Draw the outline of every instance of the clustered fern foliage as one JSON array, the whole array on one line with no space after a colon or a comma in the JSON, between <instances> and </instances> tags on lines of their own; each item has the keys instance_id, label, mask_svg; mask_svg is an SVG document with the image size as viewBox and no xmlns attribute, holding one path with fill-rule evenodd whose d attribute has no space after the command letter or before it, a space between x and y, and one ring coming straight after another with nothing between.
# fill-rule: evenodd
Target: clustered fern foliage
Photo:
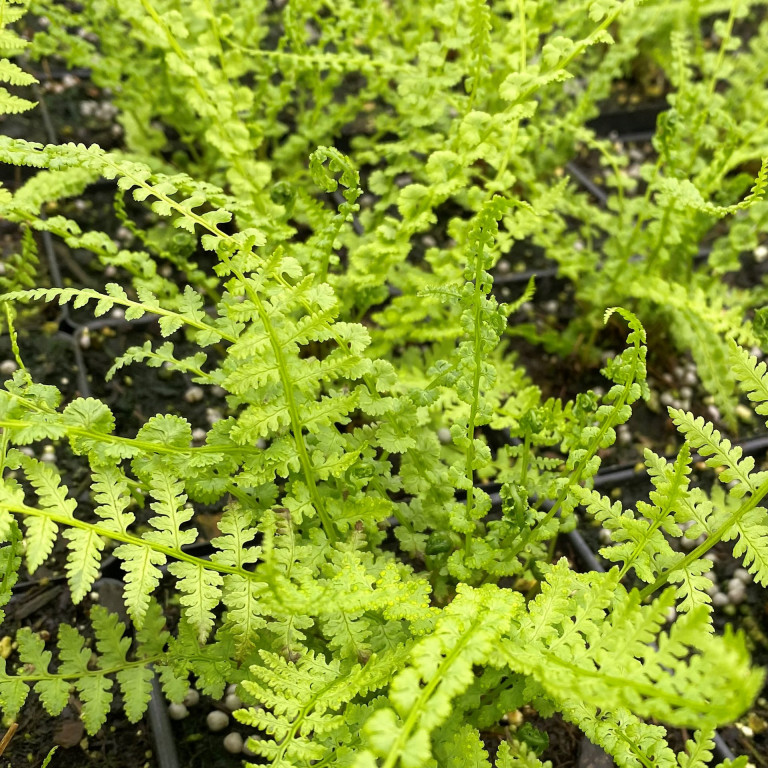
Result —
<instances>
[{"instance_id":1,"label":"clustered fern foliage","mask_svg":"<svg viewBox=\"0 0 768 768\"><path fill-rule=\"evenodd\" d=\"M501 304L493 290L493 268L517 242L544 244L595 308L615 294L642 313L660 304L712 354L710 374L738 383L762 416L768 411L768 372L742 345L754 339L741 317L752 297L719 297L703 274L688 273L695 292L685 296L672 254L689 254L718 217L743 216L714 245L725 265L748 242L764 211L765 163L753 179L731 175L765 149L764 133L740 134L748 117L720 123L732 106L711 84L734 66L734 22L746 11L734 1L716 61L691 31L705 10L700 3L570 2L338 2L243 3L208 0L87 0L76 15L56 3L32 2L51 22L32 50L91 65L96 82L113 88L126 138L126 151L0 137L0 161L38 170L18 191L0 190L0 213L23 229L23 245L0 298L18 369L0 392L0 600L6 605L22 565L33 574L60 540L67 543L66 575L75 604L89 593L108 552L122 563L130 628L98 606L91 611L92 638L62 626L55 655L33 631L20 630L10 664L0 658L0 703L6 717L15 718L33 689L52 716L61 712L74 688L90 734L102 727L117 690L132 721L146 711L154 673L171 701L181 701L191 683L214 697L235 682L245 704L236 717L263 733L249 748L275 767L342 766L392 768L543 765L527 740L494 730L503 714L530 704L545 716L559 711L626 768L702 768L711 762L714 728L743 714L762 686L740 633L713 634L706 551L725 540L759 582L768 583L767 477L710 424L678 409L670 414L686 442L674 462L647 451L645 462L656 489L632 510L590 489L601 458L636 401L647 396L645 329L635 313L611 308L603 319L628 330L626 348L603 366L607 392L585 392L572 401L544 398L506 349L510 315L532 295L533 285ZM100 316L119 308L127 320L156 317L162 338L131 348L111 365L108 379L135 365L169 369L197 385L226 392L227 413L196 443L188 419L160 412L128 436L105 403L86 396L64 402L57 388L35 382L25 365L19 306L53 301ZM618 162L583 126L635 50L668 35L674 40L678 118L668 112L642 206L618 183L616 202L598 216L556 173L578 139ZM40 230L88 252L125 279L97 288L34 286L30 266ZM115 180L115 211L140 246L133 251L65 216L40 214L44 202L75 196L100 177ZM579 573L552 556L559 533L575 527L578 506L603 523L616 544L603 552L614 565L607 573ZM20 449L44 441L59 442L90 472L90 501L76 501L55 465ZM187 551L198 537L195 510L204 504L222 513L210 558ZM722 470L712 494L689 485L691 451ZM156 589L165 575L173 581L181 618L171 633ZM659 723L695 730L684 754L674 754ZM579 222L589 247L576 250L565 221ZM98 45L66 31L76 23L99 30ZM764 23L756 35L750 67L766 55ZM702 143L691 155L686 136L696 118ZM500 481L500 507L477 480ZM130 218L137 202L147 208L145 226ZM678 541L702 536L703 543L683 554ZM12 22L25 5L0 2ZM13 66L3 64L6 82L23 83ZM719 149L718 131L732 130L727 151ZM510 444L498 450L490 438L501 433ZM444 240L417 247L433 231ZM656 10L655 26L638 22Z\"/></svg>"}]
</instances>

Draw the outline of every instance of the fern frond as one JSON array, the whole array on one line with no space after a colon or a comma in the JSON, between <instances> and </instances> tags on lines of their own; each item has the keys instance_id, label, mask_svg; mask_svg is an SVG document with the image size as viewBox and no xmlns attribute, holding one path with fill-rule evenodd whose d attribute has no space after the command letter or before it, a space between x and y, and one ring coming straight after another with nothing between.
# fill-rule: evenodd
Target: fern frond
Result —
<instances>
[{"instance_id":1,"label":"fern frond","mask_svg":"<svg viewBox=\"0 0 768 768\"><path fill-rule=\"evenodd\" d=\"M768 374L765 362L759 362L756 358L734 342L730 342L732 368L740 388L747 396L750 401L757 404L753 406L756 413L764 416L768 415Z\"/></svg>"},{"instance_id":2,"label":"fern frond","mask_svg":"<svg viewBox=\"0 0 768 768\"><path fill-rule=\"evenodd\" d=\"M149 703L152 675L149 664L160 659L168 634L162 630L163 619L156 603L148 614L149 635L138 633L135 662L128 659L132 641L124 636L125 628L115 615L98 606L92 607L92 620L96 638L95 651L88 647L83 636L75 629L67 625L61 625L57 639L59 663L56 671L49 671L53 656L39 636L26 627L18 631L19 658L23 666L15 676L6 674L5 661L0 659L0 703L6 715L15 716L32 686L50 715L58 715L69 702L71 689L76 688L82 705L81 716L89 734L94 734L104 723L112 701L113 675L117 678L129 719L135 723L142 717ZM96 665L91 664L95 656Z\"/></svg>"},{"instance_id":3,"label":"fern frond","mask_svg":"<svg viewBox=\"0 0 768 768\"><path fill-rule=\"evenodd\" d=\"M498 641L521 606L518 595L489 586L475 590L459 584L456 598L441 614L433 631L413 647L410 664L393 679L389 695L391 707L377 710L365 724L364 733L370 754L380 758L384 767L389 768L399 765L415 768L426 764L430 757L430 734L450 716L452 700L469 686L474 678L473 665L486 662L498 647Z\"/></svg>"},{"instance_id":4,"label":"fern frond","mask_svg":"<svg viewBox=\"0 0 768 768\"><path fill-rule=\"evenodd\" d=\"M202 347L222 340L235 341L235 337L218 331L215 326L207 322L207 316L202 309L202 299L189 285L185 291L184 301L180 303L178 312L162 308L156 297L147 291L142 291L138 301L130 300L122 287L114 283L108 283L105 287L105 294L92 289L59 288L35 289L23 291L14 291L0 296L0 301L57 301L61 305L71 302L74 308L82 307L91 301L96 301L94 316L98 317L107 313L116 305L126 308L125 316L127 320L142 318L147 313L157 315L162 335L167 336L173 333L186 324L197 331L196 340Z\"/></svg>"},{"instance_id":5,"label":"fern frond","mask_svg":"<svg viewBox=\"0 0 768 768\"><path fill-rule=\"evenodd\" d=\"M344 725L344 718L338 711L358 693L352 684L358 667L342 669L338 660L327 662L323 656L309 652L303 656L294 664L277 654L260 651L262 665L250 667L251 677L241 683L247 694L262 703L263 708L240 709L235 715L238 720L266 732L270 738L249 743L257 754L269 760L271 765L282 768L307 765L328 755L323 741L331 738Z\"/></svg>"},{"instance_id":6,"label":"fern frond","mask_svg":"<svg viewBox=\"0 0 768 768\"><path fill-rule=\"evenodd\" d=\"M678 430L684 435L688 443L704 457L707 465L714 468L725 467L717 478L723 483L734 483L730 493L736 498L741 498L747 493L754 493L767 475L762 472L753 472L756 463L751 456L743 457L743 450L738 446L734 446L716 430L712 424L705 422L702 417L697 417L678 409L670 408L669 413Z\"/></svg>"},{"instance_id":7,"label":"fern frond","mask_svg":"<svg viewBox=\"0 0 768 768\"><path fill-rule=\"evenodd\" d=\"M13 86L27 86L37 83L38 80L4 57L19 55L30 43L6 27L21 19L27 11L28 0L8 0L0 10L0 67L0 83L6 83ZM4 88L0 86L0 114L17 114L28 110L34 107L36 103L11 94Z\"/></svg>"},{"instance_id":8,"label":"fern frond","mask_svg":"<svg viewBox=\"0 0 768 768\"><path fill-rule=\"evenodd\" d=\"M116 372L127 365L144 362L147 366L155 368L166 367L183 373L192 374L192 379L195 383L208 384L218 383L217 379L210 374L203 371L201 367L207 360L207 356L203 351L181 359L174 358L174 347L172 343L166 342L154 349L151 341L146 341L141 347L136 346L128 348L121 356L117 357L105 376L105 380L110 381Z\"/></svg>"},{"instance_id":9,"label":"fern frond","mask_svg":"<svg viewBox=\"0 0 768 768\"><path fill-rule=\"evenodd\" d=\"M528 617L519 622L520 632L514 642L504 646L504 657L513 670L531 674L555 699L615 710L626 708L639 716L652 717L675 725L716 724L732 720L747 708L753 691L761 684L762 674L749 669L744 638L729 633L720 639L709 635L710 616L703 605L679 617L669 632L656 635L673 600L671 589L649 606L641 605L637 591L628 595L614 582L618 573L579 575L570 572L564 560L549 571L540 597L535 600ZM574 612L568 596L575 588L579 608Z\"/></svg>"}]
</instances>

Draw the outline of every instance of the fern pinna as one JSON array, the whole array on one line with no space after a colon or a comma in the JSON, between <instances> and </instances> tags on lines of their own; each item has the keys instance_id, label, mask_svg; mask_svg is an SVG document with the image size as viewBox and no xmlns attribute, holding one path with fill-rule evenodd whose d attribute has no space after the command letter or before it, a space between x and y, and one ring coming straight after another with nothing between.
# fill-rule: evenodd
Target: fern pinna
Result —
<instances>
[{"instance_id":1,"label":"fern pinna","mask_svg":"<svg viewBox=\"0 0 768 768\"><path fill-rule=\"evenodd\" d=\"M645 332L629 312L629 347L604 369L613 386L604 396L567 404L535 403L537 418L516 418L513 392L500 391L495 353L508 311L492 298L489 272L498 224L514 210L501 198L488 199L467 232L465 285L443 292L460 310L462 333L455 357L438 362L420 383L405 365L369 356L370 329L337 317L341 307L330 284L307 272L288 243L257 256L265 241L255 229L228 235L218 225L231 217L222 207L196 213L208 196L222 200L208 184L182 198L191 181L155 177L150 170L81 146L52 150L5 140L3 159L93 167L118 177L177 226L194 230L219 257L220 300L212 313L192 288L165 303L143 288L135 294L111 283L102 290L38 289L5 294L4 305L43 299L94 307L97 315L119 305L132 317L155 314L164 337L184 332L202 351L179 360L170 341L130 349L112 370L150 360L227 391L229 416L212 425L202 446L193 444L191 424L179 416L155 415L131 437L119 434L106 404L80 397L62 407L57 389L32 382L17 346L19 368L0 396L3 476L1 494L5 601L22 556L30 573L46 560L60 535L69 549L66 573L74 601L88 594L107 550L120 560L125 574L124 600L136 633L132 642L114 616L93 612L97 664L85 664L84 637L63 629L55 668L40 639L26 631L19 636L18 670L3 668L0 695L6 714L17 714L32 686L50 713L59 713L73 687L82 701L85 726L93 733L104 721L116 682L132 719L145 710L152 665L171 700L183 698L191 674L202 691L219 696L228 683L238 682L246 705L237 717L265 734L251 748L274 765L424 766L453 744L485 765L539 764L525 742L513 738L493 756L478 738L508 708L530 703L543 713L559 710L626 766L677 765L657 721L699 729L690 754L706 755L712 727L737 717L756 695L763 677L750 667L743 639L734 633L715 638L701 575L709 564L702 554L719 540L736 539L735 553L763 580L765 527L756 512L768 482L709 426L677 411L672 414L692 447L726 468L719 479L739 481L718 498L688 487L688 447L673 464L651 454L646 459L657 490L631 514L584 487L645 384ZM574 574L564 561L546 566L547 547L580 503L603 521L619 544L605 554L623 564L606 574ZM482 423L519 430L528 448L509 453L501 520L485 520L491 500L473 487L475 473L495 461L478 430ZM91 504L77 506L55 468L16 449L43 440L66 441L91 471ZM184 550L198 535L192 523L195 503L219 504L223 512L211 557L202 559ZM733 371L757 405L768 401L764 367L734 345ZM164 572L175 581L183 619L173 636L152 596ZM535 600L495 584L501 576L532 573L542 578ZM692 519L706 535L705 544L683 556L669 545ZM453 445L441 448L432 424L446 407L454 412ZM561 470L536 456L554 437L568 454ZM406 561L383 542L392 524ZM621 582L630 569L649 587L628 589ZM682 613L669 630L663 624L671 606ZM348 161L326 149L316 160L338 157L337 170ZM465 502L446 497L446 488L466 493Z\"/></svg>"}]
</instances>

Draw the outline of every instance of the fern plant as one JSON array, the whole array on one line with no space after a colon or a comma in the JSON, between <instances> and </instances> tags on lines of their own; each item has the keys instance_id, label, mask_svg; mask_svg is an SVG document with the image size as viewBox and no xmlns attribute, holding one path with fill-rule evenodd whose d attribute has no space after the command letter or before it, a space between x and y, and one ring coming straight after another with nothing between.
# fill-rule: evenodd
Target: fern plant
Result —
<instances>
[{"instance_id":1,"label":"fern plant","mask_svg":"<svg viewBox=\"0 0 768 768\"><path fill-rule=\"evenodd\" d=\"M289 3L282 13L284 35L249 59L264 30L237 3L141 1L85 4L85 18L111 19L94 62L96 78L120 77L111 29L145 52L136 63L166 80L165 98L124 99L130 153L70 144L47 146L0 136L0 161L38 170L26 184L0 198L1 213L24 229L28 254L40 229L122 271L125 280L93 288L6 285L1 298L17 370L0 391L0 600L6 605L21 568L33 575L61 540L67 548L65 572L74 603L85 599L108 552L122 564L130 628L99 608L92 610L93 642L71 628L59 632L56 655L28 629L18 633L18 652L0 667L0 706L13 719L33 689L53 717L76 692L89 734L103 726L116 689L133 721L146 710L152 667L170 701L181 701L191 683L214 697L234 682L245 704L236 717L261 733L248 746L269 764L283 768L543 765L522 733L499 733L501 715L529 704L545 716L559 711L626 768L709 765L714 728L746 712L763 683L738 632L715 636L705 581L708 549L725 540L761 583L768 581L763 503L768 480L710 424L682 411L670 412L686 443L674 462L646 454L655 491L631 511L589 489L604 452L647 390L645 328L633 312L610 308L604 319L628 328L626 348L604 365L608 392L585 391L572 401L545 399L505 347L510 315L532 293L533 285L504 305L495 298L492 271L503 252L554 222L569 193L561 182L534 183L511 135L528 147L539 125L538 106L566 104L580 120L611 81L608 75L574 96L562 87L574 67L587 66L632 4L590 2L572 20L556 19L551 5L522 3L511 22L493 3L449 2L437 6L342 3L331 20L320 3ZM128 321L154 316L160 335L115 358L105 378L122 377L135 365L162 369L226 396L227 413L194 442L189 419L159 412L130 434L101 399L64 396L54 385L38 383L25 363L25 330L12 308L55 301L99 317L119 307ZM101 177L115 181L118 215L144 247L133 252L63 216L40 217L39 206L50 197L73 195ZM558 534L575 526L580 505L612 531L611 571L581 574L555 555ZM76 501L60 469L21 450L44 441L57 442L90 476L90 501ZM766 368L734 341L728 370L762 414L768 409ZM323 141L385 93L391 101L344 151ZM166 138L143 123L158 116L186 125L181 134L200 154L157 159ZM429 246L422 261L412 256L412 241L435 228L441 205L459 204L446 225L451 244ZM188 551L199 533L195 510L204 505L221 515L209 558ZM723 470L711 495L688 485L692 450ZM78 57L90 48L55 29L40 43ZM684 754L674 754L659 723L695 730ZM160 579L171 584L180 615L175 626L158 600ZM359 65L367 80L354 95L338 93L351 67ZM303 86L289 137L281 110ZM167 260L188 279L181 289L158 269ZM489 477L501 481L500 506L478 484ZM705 538L685 555L675 545L682 535ZM565 157L557 145L542 158L543 168ZM386 44L375 35L378 22L393 22ZM608 71L630 55L622 41ZM540 58L530 53L540 33L546 37ZM494 57L512 39L517 56ZM380 199L364 210L367 184ZM130 217L142 205L149 228ZM50 9L54 21L68 18L63 7ZM314 27L322 33L317 47L307 38ZM505 433L515 444L495 448Z\"/></svg>"},{"instance_id":2,"label":"fern plant","mask_svg":"<svg viewBox=\"0 0 768 768\"><path fill-rule=\"evenodd\" d=\"M764 2L533 0L517 3L452 0L436 4L342 3L330 14L321 0L276 6L208 0L180 3L175 0L87 0L76 14L55 2L36 0L32 7L52 22L33 42L32 55L63 55L69 63L91 68L95 82L113 92L127 147L157 170L181 170L234 192L243 226L259 223L273 248L297 226L343 246L346 269L337 269L338 258L309 243L302 256L338 290L344 320L357 320L373 309L382 332L373 342L387 356L402 341L447 339L447 356L460 318L432 289L460 281L465 227L484 201L498 193L528 200L539 215L507 212L495 260L509 254L515 241L542 249L571 283L580 309L565 333L546 324L514 329L554 352L595 360L601 317L607 305L628 306L646 323L660 324L680 352L692 351L700 379L732 424L736 400L724 337L731 335L747 348L757 343L747 318L765 299L763 292L723 287L724 280L740 269L740 255L757 247L765 227L765 159L768 155L764 82L767 25ZM658 71L669 108L660 114L651 152L631 169L626 150L597 135L589 122L632 69ZM348 209L339 219L319 204L305 160L318 146L342 146L356 168L365 168L368 192L355 224ZM597 201L562 170L585 152L605 186ZM88 27L97 43L67 33L68 28ZM194 266L186 272L196 285L204 276ZM711 254L703 269L696 257L702 247ZM712 29L715 42L704 41L702 29Z\"/></svg>"}]
</instances>

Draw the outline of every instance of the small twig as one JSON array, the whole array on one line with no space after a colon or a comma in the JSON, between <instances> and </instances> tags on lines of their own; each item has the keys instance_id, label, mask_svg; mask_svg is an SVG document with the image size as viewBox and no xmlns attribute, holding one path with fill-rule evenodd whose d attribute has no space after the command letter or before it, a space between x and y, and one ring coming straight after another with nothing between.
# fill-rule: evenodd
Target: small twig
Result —
<instances>
[{"instance_id":1,"label":"small twig","mask_svg":"<svg viewBox=\"0 0 768 768\"><path fill-rule=\"evenodd\" d=\"M0 742L0 755L1 757L10 742L13 736L18 728L18 722L13 722L10 726Z\"/></svg>"}]
</instances>

